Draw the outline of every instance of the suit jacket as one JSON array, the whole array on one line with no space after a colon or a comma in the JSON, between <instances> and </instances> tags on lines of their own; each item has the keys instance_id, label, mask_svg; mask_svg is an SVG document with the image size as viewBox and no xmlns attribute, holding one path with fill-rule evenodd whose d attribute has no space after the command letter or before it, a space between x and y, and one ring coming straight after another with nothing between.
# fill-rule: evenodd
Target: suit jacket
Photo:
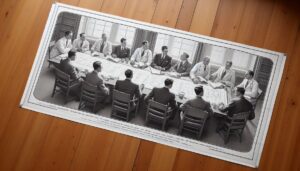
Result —
<instances>
[{"instance_id":1,"label":"suit jacket","mask_svg":"<svg viewBox=\"0 0 300 171\"><path fill-rule=\"evenodd\" d=\"M191 69L190 76L193 79L199 77L206 78L204 79L209 79L211 74L211 66L208 64L206 67L203 62L200 62L198 63Z\"/></svg>"},{"instance_id":2,"label":"suit jacket","mask_svg":"<svg viewBox=\"0 0 300 171\"><path fill-rule=\"evenodd\" d=\"M201 110L208 112L209 115L212 115L213 113L213 111L212 111L210 103L206 102L202 97L197 96L196 98L186 101L185 103L180 106L180 109L183 111L185 111L187 107L188 106L200 109Z\"/></svg>"},{"instance_id":3,"label":"suit jacket","mask_svg":"<svg viewBox=\"0 0 300 171\"><path fill-rule=\"evenodd\" d=\"M154 58L151 64L151 67L159 66L163 68L165 69L163 70L167 70L170 69L171 65L171 61L172 59L170 56L166 55L163 60L162 58L162 54L156 54L154 57Z\"/></svg>"},{"instance_id":4,"label":"suit jacket","mask_svg":"<svg viewBox=\"0 0 300 171\"><path fill-rule=\"evenodd\" d=\"M121 49L121 45L119 45L115 47L113 53L114 54L119 58L129 58L130 56L130 49L126 47L122 50Z\"/></svg>"},{"instance_id":5,"label":"suit jacket","mask_svg":"<svg viewBox=\"0 0 300 171\"><path fill-rule=\"evenodd\" d=\"M220 111L225 112L227 112L227 115L231 117L232 117L234 113L235 114L243 112L248 112L250 111L251 113L249 117L249 119L253 119L255 116L252 104L247 100L243 97L237 100L232 101L227 107Z\"/></svg>"},{"instance_id":6,"label":"suit jacket","mask_svg":"<svg viewBox=\"0 0 300 171\"><path fill-rule=\"evenodd\" d=\"M234 87L235 83L235 71L231 69L227 70L224 68L226 67L220 67L216 72L212 74L212 77L215 78L215 82L219 82L224 81L226 85L231 87L232 88ZM226 73L224 77L222 78L221 79L222 75L222 73L226 70Z\"/></svg>"},{"instance_id":7,"label":"suit jacket","mask_svg":"<svg viewBox=\"0 0 300 171\"><path fill-rule=\"evenodd\" d=\"M50 58L51 58L61 55L61 54L65 54L69 52L72 48L72 40L65 38L67 37L62 37L62 38L58 40L52 48L50 52Z\"/></svg>"},{"instance_id":8,"label":"suit jacket","mask_svg":"<svg viewBox=\"0 0 300 171\"><path fill-rule=\"evenodd\" d=\"M139 98L141 96L139 88L139 86L135 84L128 79L124 79L126 80L119 80L116 82L115 89L122 92L129 94L130 94L131 99L135 96L137 98Z\"/></svg>"},{"instance_id":9,"label":"suit jacket","mask_svg":"<svg viewBox=\"0 0 300 171\"><path fill-rule=\"evenodd\" d=\"M107 55L111 55L112 51L112 46L110 42L106 41L104 44L103 50L103 54ZM92 47L91 50L94 51L100 52L100 49L103 42L102 40L99 40L95 42Z\"/></svg>"},{"instance_id":10,"label":"suit jacket","mask_svg":"<svg viewBox=\"0 0 300 171\"><path fill-rule=\"evenodd\" d=\"M100 77L99 76L97 72L93 71L89 73L86 76L85 81L90 84L93 85L97 86L97 87L99 91L98 93L103 95L107 95L109 94L109 90L108 89L104 84L103 79Z\"/></svg>"},{"instance_id":11,"label":"suit jacket","mask_svg":"<svg viewBox=\"0 0 300 171\"><path fill-rule=\"evenodd\" d=\"M81 48L81 52L85 52L89 50L89 42L86 40L82 41L79 37L77 40L76 38L73 42L73 47L77 52L79 48L80 50Z\"/></svg>"},{"instance_id":12,"label":"suit jacket","mask_svg":"<svg viewBox=\"0 0 300 171\"><path fill-rule=\"evenodd\" d=\"M79 72L75 67L70 64L70 59L66 58L68 59L61 60L60 64L58 66L59 69L65 73L69 75L72 80L76 80L80 78Z\"/></svg>"},{"instance_id":13,"label":"suit jacket","mask_svg":"<svg viewBox=\"0 0 300 171\"><path fill-rule=\"evenodd\" d=\"M169 91L169 89L165 87L161 88L153 88L151 92L149 93L145 99L146 102L153 98L153 100L162 104L166 105L168 104L172 109L176 108L176 106L175 95Z\"/></svg>"},{"instance_id":14,"label":"suit jacket","mask_svg":"<svg viewBox=\"0 0 300 171\"><path fill-rule=\"evenodd\" d=\"M177 63L172 67L172 70L176 71L178 73L182 75L180 76L189 76L192 66L192 64L188 61L187 61L184 63L182 63L181 61Z\"/></svg>"},{"instance_id":15,"label":"suit jacket","mask_svg":"<svg viewBox=\"0 0 300 171\"><path fill-rule=\"evenodd\" d=\"M148 49L144 51L144 53L142 56L143 48L141 47L139 48L137 48L131 57L131 60L135 62L141 62L145 64L149 65L152 59L152 54L151 50Z\"/></svg>"}]
</instances>

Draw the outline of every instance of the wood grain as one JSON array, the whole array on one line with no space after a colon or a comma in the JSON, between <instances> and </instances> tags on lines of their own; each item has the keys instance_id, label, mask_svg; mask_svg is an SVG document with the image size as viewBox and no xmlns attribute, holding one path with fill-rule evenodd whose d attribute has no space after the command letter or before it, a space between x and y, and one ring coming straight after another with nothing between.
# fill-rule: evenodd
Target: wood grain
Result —
<instances>
[{"instance_id":1,"label":"wood grain","mask_svg":"<svg viewBox=\"0 0 300 171\"><path fill-rule=\"evenodd\" d=\"M68 121L19 108L19 103L33 62L52 2L52 0L2 0L0 4L0 44L0 70L1 74L0 93L1 100L0 107L0 170L193 170L222 170L226 171L243 170L276 170L291 171L300 169L299 160L300 126L299 122L300 104L299 90L300 84L299 70L300 57L299 3L280 0L190 0L88 0L63 0L58 2L65 3L143 21L180 29L224 39L231 40L255 46L283 52L288 56L276 103L260 165L258 169L254 169L220 160L120 134Z\"/></svg>"}]
</instances>

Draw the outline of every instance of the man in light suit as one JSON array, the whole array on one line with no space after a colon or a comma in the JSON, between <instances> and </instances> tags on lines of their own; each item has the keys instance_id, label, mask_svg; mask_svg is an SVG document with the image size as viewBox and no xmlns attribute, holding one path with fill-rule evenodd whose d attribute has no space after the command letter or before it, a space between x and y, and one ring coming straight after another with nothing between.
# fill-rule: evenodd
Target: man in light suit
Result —
<instances>
[{"instance_id":1,"label":"man in light suit","mask_svg":"<svg viewBox=\"0 0 300 171\"><path fill-rule=\"evenodd\" d=\"M121 45L116 46L114 49L113 54L112 52L112 57L117 58L123 59L124 60L129 61L130 53L130 49L126 47L126 40L125 38L121 38Z\"/></svg>"},{"instance_id":2,"label":"man in light suit","mask_svg":"<svg viewBox=\"0 0 300 171\"><path fill-rule=\"evenodd\" d=\"M169 106L169 110L172 110L172 113L170 119L174 119L176 112L176 105L175 96L174 94L170 92L170 88L171 89L173 84L173 80L167 78L164 83L165 83L165 87L159 88L153 88L151 92L146 96L145 101L147 104L149 100L152 99L157 102L162 104L167 105Z\"/></svg>"},{"instance_id":3,"label":"man in light suit","mask_svg":"<svg viewBox=\"0 0 300 171\"><path fill-rule=\"evenodd\" d=\"M99 40L94 43L91 49L92 54L95 51L99 53L103 53L105 57L106 56L111 55L112 51L112 47L111 43L107 40L107 36L104 32L102 35L102 39Z\"/></svg>"},{"instance_id":4,"label":"man in light suit","mask_svg":"<svg viewBox=\"0 0 300 171\"><path fill-rule=\"evenodd\" d=\"M142 43L142 47L136 49L134 53L131 57L131 62L130 62L133 66L136 63L140 63L144 65L145 66L150 65L150 64L152 57L152 53L150 49L149 48L149 42L147 41L143 41Z\"/></svg>"},{"instance_id":5,"label":"man in light suit","mask_svg":"<svg viewBox=\"0 0 300 171\"><path fill-rule=\"evenodd\" d=\"M89 51L89 42L86 40L85 33L81 33L80 36L80 38L74 40L73 43L73 49L77 51L78 52L82 52L84 53Z\"/></svg>"},{"instance_id":6,"label":"man in light suit","mask_svg":"<svg viewBox=\"0 0 300 171\"><path fill-rule=\"evenodd\" d=\"M235 84L235 71L231 69L232 63L231 61L227 61L225 67L220 67L216 72L211 75L212 79L214 79L214 82L219 82L223 84L225 86L229 86L227 87L233 88Z\"/></svg>"},{"instance_id":7,"label":"man in light suit","mask_svg":"<svg viewBox=\"0 0 300 171\"><path fill-rule=\"evenodd\" d=\"M241 87L245 89L245 93L244 95L246 99L254 105L256 104L256 101L259 94L258 91L259 90L258 83L253 77L254 77L254 72L249 70L245 75L245 79L238 85L235 87Z\"/></svg>"},{"instance_id":8,"label":"man in light suit","mask_svg":"<svg viewBox=\"0 0 300 171\"><path fill-rule=\"evenodd\" d=\"M72 42L71 37L72 39L73 33L70 31L66 31L65 34L65 36L58 40L53 47L50 52L50 58L52 58L58 56L62 54L67 54L72 48Z\"/></svg>"},{"instance_id":9,"label":"man in light suit","mask_svg":"<svg viewBox=\"0 0 300 171\"><path fill-rule=\"evenodd\" d=\"M90 84L93 85L97 86L98 91L97 92L98 98L97 96L97 101L100 102L108 102L110 101L109 94L109 88L106 87L103 81L103 78L99 75L102 69L102 66L100 61L95 61L93 64L93 66L94 70L86 75L85 81Z\"/></svg>"},{"instance_id":10,"label":"man in light suit","mask_svg":"<svg viewBox=\"0 0 300 171\"><path fill-rule=\"evenodd\" d=\"M190 76L193 82L197 84L200 83L201 80L208 80L210 78L211 72L211 67L209 63L210 63L210 59L207 55L207 57L204 57L202 62L197 63L192 69L190 73Z\"/></svg>"},{"instance_id":11,"label":"man in light suit","mask_svg":"<svg viewBox=\"0 0 300 171\"><path fill-rule=\"evenodd\" d=\"M207 116L212 116L213 112L211 108L211 107L210 103L205 101L202 97L204 93L203 87L201 86L197 86L199 87L195 87L194 90L196 94L196 97L193 99L187 101L183 104L180 107L180 108L183 112L183 113L180 114L182 120L184 116L184 112L187 109L187 106L194 107L194 108L198 108L199 110L208 112L209 115Z\"/></svg>"},{"instance_id":12,"label":"man in light suit","mask_svg":"<svg viewBox=\"0 0 300 171\"><path fill-rule=\"evenodd\" d=\"M161 54L157 54L155 55L153 60L151 64L151 67L155 68L159 70L165 71L170 69L171 67L171 62L172 58L167 54L168 52L168 47L166 46L162 46L162 52Z\"/></svg>"},{"instance_id":13,"label":"man in light suit","mask_svg":"<svg viewBox=\"0 0 300 171\"><path fill-rule=\"evenodd\" d=\"M188 61L189 55L186 53L184 51L180 57L180 62L179 62L172 67L171 70L176 72L178 77L182 77L189 76L192 66L192 64Z\"/></svg>"}]
</instances>

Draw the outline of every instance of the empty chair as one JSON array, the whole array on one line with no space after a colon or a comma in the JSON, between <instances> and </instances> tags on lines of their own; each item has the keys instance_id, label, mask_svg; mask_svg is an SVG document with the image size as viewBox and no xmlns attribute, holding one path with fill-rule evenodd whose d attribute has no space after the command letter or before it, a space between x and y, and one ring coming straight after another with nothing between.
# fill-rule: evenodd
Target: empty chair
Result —
<instances>
[{"instance_id":1,"label":"empty chair","mask_svg":"<svg viewBox=\"0 0 300 171\"><path fill-rule=\"evenodd\" d=\"M63 93L65 95L64 99L64 103L66 103L71 100L75 98L76 97L70 97L70 93L71 89L75 87L80 85L80 82L77 80L71 80L69 75L65 73L57 68L55 68L55 82L52 94L52 97L54 97L55 93L60 92L58 93Z\"/></svg>"},{"instance_id":2,"label":"empty chair","mask_svg":"<svg viewBox=\"0 0 300 171\"><path fill-rule=\"evenodd\" d=\"M224 139L224 143L227 144L229 139L230 135L235 134L233 135L238 135L240 139L240 143L242 139L241 138L243 131L245 127L250 114L250 112L243 112L241 113L233 114L233 116L231 117L227 116L226 121L225 119L221 126L221 127L217 129L217 131Z\"/></svg>"},{"instance_id":3,"label":"empty chair","mask_svg":"<svg viewBox=\"0 0 300 171\"><path fill-rule=\"evenodd\" d=\"M114 117L125 120L128 122L130 119L131 112L132 113L134 113L134 117L135 116L138 110L138 103L139 103L138 99L131 99L130 94L125 93L120 91L114 90L113 93L113 100L112 105L111 116Z\"/></svg>"},{"instance_id":4,"label":"empty chair","mask_svg":"<svg viewBox=\"0 0 300 171\"><path fill-rule=\"evenodd\" d=\"M196 133L197 137L197 139L200 139L205 125L206 121L208 117L208 113L195 107L187 106L186 111L185 109L184 114L180 124L179 130L178 134L181 135L184 129L185 130L191 132Z\"/></svg>"},{"instance_id":5,"label":"empty chair","mask_svg":"<svg viewBox=\"0 0 300 171\"><path fill-rule=\"evenodd\" d=\"M149 100L148 105L146 116L146 123L147 125L150 120L155 122L157 123L161 123L162 125L162 130L166 130L166 125L171 116L171 114L173 111L174 110L170 110L168 105L165 105L157 102L153 100Z\"/></svg>"},{"instance_id":6,"label":"empty chair","mask_svg":"<svg viewBox=\"0 0 300 171\"><path fill-rule=\"evenodd\" d=\"M100 93L98 87L94 85L92 85L84 81L81 89L80 102L78 108L80 110L87 107L91 106L92 108L92 112L95 113L97 112L97 106L99 106L100 107L102 102L104 101L107 96Z\"/></svg>"}]
</instances>

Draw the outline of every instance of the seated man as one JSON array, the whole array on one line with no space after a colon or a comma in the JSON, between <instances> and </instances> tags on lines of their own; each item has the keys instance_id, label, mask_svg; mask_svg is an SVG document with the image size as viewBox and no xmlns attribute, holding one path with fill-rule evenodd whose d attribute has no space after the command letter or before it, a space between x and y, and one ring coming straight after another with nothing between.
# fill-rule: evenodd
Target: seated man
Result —
<instances>
[{"instance_id":1,"label":"seated man","mask_svg":"<svg viewBox=\"0 0 300 171\"><path fill-rule=\"evenodd\" d=\"M219 82L225 85L226 86L233 88L235 84L235 71L231 69L232 63L231 61L227 61L225 67L220 67L216 72L211 75L212 79L214 79L214 82Z\"/></svg>"},{"instance_id":2,"label":"seated man","mask_svg":"<svg viewBox=\"0 0 300 171\"><path fill-rule=\"evenodd\" d=\"M69 75L72 82L81 82L83 81L82 76L83 78L83 74L80 73L78 68L74 67L71 63L72 60L73 62L76 58L76 52L70 51L68 53L68 58L61 60L60 64L56 67L59 69L63 72ZM80 83L79 86L73 88L72 93L79 97L80 95Z\"/></svg>"},{"instance_id":3,"label":"seated man","mask_svg":"<svg viewBox=\"0 0 300 171\"><path fill-rule=\"evenodd\" d=\"M131 99L139 99L141 96L141 92L143 89L143 83L140 87L131 81L132 77L133 79L133 74L132 70L128 69L125 72L126 79L124 80L117 80L115 87L116 90L129 94L130 94ZM134 102L133 105L135 105Z\"/></svg>"},{"instance_id":4,"label":"seated man","mask_svg":"<svg viewBox=\"0 0 300 171\"><path fill-rule=\"evenodd\" d=\"M151 92L147 95L145 99L146 103L151 99L153 98L153 100L157 102L165 105L169 105L169 109L172 110L173 110L171 115L170 119L172 119L175 117L176 111L176 105L175 96L174 94L170 92L170 88L171 89L173 84L173 80L167 78L164 83L165 85L165 87L159 88L153 88Z\"/></svg>"},{"instance_id":5,"label":"seated man","mask_svg":"<svg viewBox=\"0 0 300 171\"><path fill-rule=\"evenodd\" d=\"M207 102L202 98L204 91L202 86L198 86L197 88L196 86L194 90L196 94L196 97L193 99L187 101L183 104L180 107L181 110L184 111L187 109L187 106L194 107L194 108L198 108L200 110L208 112L209 115L207 116L212 116L213 112L211 108L211 106L209 102ZM182 121L184 114L185 113L182 113L180 115Z\"/></svg>"},{"instance_id":6,"label":"seated man","mask_svg":"<svg viewBox=\"0 0 300 171\"><path fill-rule=\"evenodd\" d=\"M128 61L129 61L130 53L130 49L126 47L126 40L125 38L121 38L121 45L119 45L115 47L113 52L112 53L112 57L116 58L120 58L125 60Z\"/></svg>"},{"instance_id":7,"label":"seated man","mask_svg":"<svg viewBox=\"0 0 300 171\"><path fill-rule=\"evenodd\" d=\"M196 84L200 83L203 80L208 80L210 78L211 72L211 66L209 65L210 59L209 57L204 57L202 62L197 63L192 69L190 73L190 76L193 82Z\"/></svg>"},{"instance_id":8,"label":"seated man","mask_svg":"<svg viewBox=\"0 0 300 171\"><path fill-rule=\"evenodd\" d=\"M103 53L105 57L106 56L111 55L112 51L112 47L111 43L107 40L107 36L104 32L102 35L102 39L99 40L94 43L91 49L92 55L94 52Z\"/></svg>"},{"instance_id":9,"label":"seated man","mask_svg":"<svg viewBox=\"0 0 300 171\"><path fill-rule=\"evenodd\" d=\"M237 87L241 87L245 89L245 98L253 105L257 104L256 103L256 99L258 96L259 95L258 92L259 87L258 86L258 82L253 78L254 76L254 72L249 70L245 75L245 79L238 85L237 86Z\"/></svg>"},{"instance_id":10,"label":"seated man","mask_svg":"<svg viewBox=\"0 0 300 171\"><path fill-rule=\"evenodd\" d=\"M183 53L180 57L180 62L179 62L173 66L171 70L176 72L178 77L180 77L189 76L192 66L192 64L187 60L189 57L189 55L187 53L183 52Z\"/></svg>"},{"instance_id":11,"label":"seated man","mask_svg":"<svg viewBox=\"0 0 300 171\"><path fill-rule=\"evenodd\" d=\"M162 52L161 54L157 54L155 55L153 60L151 64L151 68L152 67L156 69L164 71L169 70L171 66L171 62L172 58L167 54L168 52L168 47L166 46L162 46Z\"/></svg>"},{"instance_id":12,"label":"seated man","mask_svg":"<svg viewBox=\"0 0 300 171\"><path fill-rule=\"evenodd\" d=\"M232 102L227 106L226 107L221 105L219 108L220 111L222 112L226 112L227 114L227 116L232 117L234 113L235 114L236 114L244 112L250 112L249 118L247 119L251 120L255 118L255 114L254 113L252 104L247 100L246 100L244 96L245 90L244 88L240 87L238 87L235 91L236 98L232 100Z\"/></svg>"},{"instance_id":13,"label":"seated man","mask_svg":"<svg viewBox=\"0 0 300 171\"><path fill-rule=\"evenodd\" d=\"M81 33L80 36L80 38L74 40L73 43L73 49L77 51L77 52L81 52L84 53L89 51L89 42L86 40L85 33Z\"/></svg>"},{"instance_id":14,"label":"seated man","mask_svg":"<svg viewBox=\"0 0 300 171\"><path fill-rule=\"evenodd\" d=\"M72 48L72 42L71 37L72 39L73 33L70 31L66 31L65 34L65 36L58 40L52 48L50 52L50 58L52 58L58 56L62 54L67 54Z\"/></svg>"},{"instance_id":15,"label":"seated man","mask_svg":"<svg viewBox=\"0 0 300 171\"><path fill-rule=\"evenodd\" d=\"M133 65L137 63L138 64L143 64L141 65L146 66L150 64L152 56L152 53L150 49L149 48L149 42L147 41L143 41L142 43L142 47L136 49L132 56L131 57L131 62L129 62Z\"/></svg>"},{"instance_id":16,"label":"seated man","mask_svg":"<svg viewBox=\"0 0 300 171\"><path fill-rule=\"evenodd\" d=\"M102 69L101 62L99 61L95 61L93 64L93 66L94 70L86 75L85 81L90 84L93 85L97 86L98 91L97 92L98 97L97 101L100 102L104 102L108 103L110 102L109 93L110 95L109 90L105 85L103 81L103 78L99 75Z\"/></svg>"}]
</instances>

